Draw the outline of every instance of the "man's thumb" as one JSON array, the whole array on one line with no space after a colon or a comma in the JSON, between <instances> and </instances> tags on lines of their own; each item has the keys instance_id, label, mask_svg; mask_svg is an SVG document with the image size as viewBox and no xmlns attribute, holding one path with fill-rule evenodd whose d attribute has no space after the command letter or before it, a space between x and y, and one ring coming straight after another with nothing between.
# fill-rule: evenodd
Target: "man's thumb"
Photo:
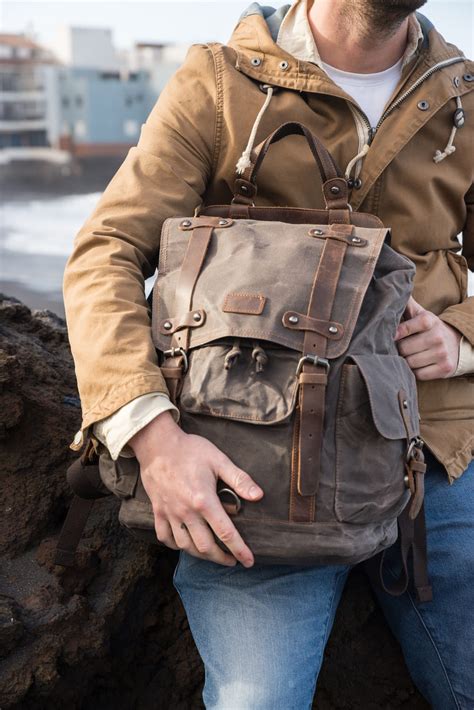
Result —
<instances>
[{"instance_id":1,"label":"man's thumb","mask_svg":"<svg viewBox=\"0 0 474 710\"><path fill-rule=\"evenodd\" d=\"M219 476L237 493L245 498L252 500L259 498L263 494L263 490L253 480L250 475L227 459L219 468Z\"/></svg>"}]
</instances>

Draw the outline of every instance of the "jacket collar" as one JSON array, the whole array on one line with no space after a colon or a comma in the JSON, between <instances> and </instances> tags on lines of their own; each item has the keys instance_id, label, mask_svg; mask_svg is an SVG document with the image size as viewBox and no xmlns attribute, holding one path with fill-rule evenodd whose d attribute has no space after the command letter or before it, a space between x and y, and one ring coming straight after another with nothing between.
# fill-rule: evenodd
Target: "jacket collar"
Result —
<instances>
[{"instance_id":1,"label":"jacket collar","mask_svg":"<svg viewBox=\"0 0 474 710\"><path fill-rule=\"evenodd\" d=\"M303 61L312 62L323 70L323 66L308 19L308 14L314 0L296 0L286 13L281 22L276 39L276 44L294 57ZM423 31L415 13L409 15L408 28L408 41L403 57L402 68L406 65L415 55L424 38Z\"/></svg>"},{"instance_id":2,"label":"jacket collar","mask_svg":"<svg viewBox=\"0 0 474 710\"><path fill-rule=\"evenodd\" d=\"M286 16L291 23L289 12L295 13L309 0L296 0L293 4L285 5L277 9L254 2L243 12L228 42L228 46L236 52L235 66L238 70L261 83L304 92L324 93L347 98L345 94L316 63L296 56L276 42ZM420 13L415 14L424 38L418 41L416 50L408 58L402 73L400 88L409 76L414 81L436 63L462 54L458 48L446 42L433 26L429 20Z\"/></svg>"}]
</instances>

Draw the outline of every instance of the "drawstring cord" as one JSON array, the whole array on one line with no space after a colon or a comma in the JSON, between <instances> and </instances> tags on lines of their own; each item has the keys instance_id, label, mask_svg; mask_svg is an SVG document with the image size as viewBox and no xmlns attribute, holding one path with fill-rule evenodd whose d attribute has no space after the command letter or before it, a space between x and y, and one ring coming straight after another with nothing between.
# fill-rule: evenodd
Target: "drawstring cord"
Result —
<instances>
[{"instance_id":1,"label":"drawstring cord","mask_svg":"<svg viewBox=\"0 0 474 710\"><path fill-rule=\"evenodd\" d=\"M256 374L262 373L269 360L268 356L258 341L253 341L253 348L251 356L255 363L255 370Z\"/></svg>"},{"instance_id":2,"label":"drawstring cord","mask_svg":"<svg viewBox=\"0 0 474 710\"><path fill-rule=\"evenodd\" d=\"M456 151L456 147L454 145L454 140L458 129L464 125L464 113L460 96L456 98L457 107L453 117L453 125L449 139L444 151L438 149L433 157L433 161L437 164Z\"/></svg>"},{"instance_id":3,"label":"drawstring cord","mask_svg":"<svg viewBox=\"0 0 474 710\"><path fill-rule=\"evenodd\" d=\"M354 166L359 160L363 160L367 154L369 150L370 146L366 143L358 154L353 157L347 165L345 172L345 179L348 180L350 179L352 170Z\"/></svg>"},{"instance_id":4,"label":"drawstring cord","mask_svg":"<svg viewBox=\"0 0 474 710\"><path fill-rule=\"evenodd\" d=\"M265 101L256 118L250 134L247 146L236 164L236 172L241 175L252 164L250 158L259 125L264 113L268 107L273 95L273 87L269 86L267 90L267 93Z\"/></svg>"},{"instance_id":5,"label":"drawstring cord","mask_svg":"<svg viewBox=\"0 0 474 710\"><path fill-rule=\"evenodd\" d=\"M226 370L230 370L234 366L241 356L242 352L240 348L240 339L236 338L231 349L225 356L224 366Z\"/></svg>"}]
</instances>

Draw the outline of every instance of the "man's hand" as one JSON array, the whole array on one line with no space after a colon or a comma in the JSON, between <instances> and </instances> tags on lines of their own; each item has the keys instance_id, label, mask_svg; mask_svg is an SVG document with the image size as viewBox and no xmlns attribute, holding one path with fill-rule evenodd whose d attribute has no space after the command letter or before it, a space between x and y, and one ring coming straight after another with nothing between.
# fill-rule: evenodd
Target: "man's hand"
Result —
<instances>
[{"instance_id":1,"label":"man's hand","mask_svg":"<svg viewBox=\"0 0 474 710\"><path fill-rule=\"evenodd\" d=\"M414 298L410 297L404 314L406 319L400 323L397 329L395 338L399 352L407 361L418 380L428 380L451 377L457 368L461 333L454 328L442 321L439 317L423 308Z\"/></svg>"},{"instance_id":2,"label":"man's hand","mask_svg":"<svg viewBox=\"0 0 474 710\"><path fill-rule=\"evenodd\" d=\"M199 436L186 434L175 422L168 410L159 415L130 439L129 443L138 459L143 485L153 507L156 534L159 541L174 549L182 549L195 556L230 566L239 561L248 568L254 564L253 554L241 537L224 508L216 492L216 480L221 477L239 496L255 501L263 495L263 491L248 474L233 464L228 457L208 440ZM226 553L217 545L210 528L225 544L233 554Z\"/></svg>"}]
</instances>

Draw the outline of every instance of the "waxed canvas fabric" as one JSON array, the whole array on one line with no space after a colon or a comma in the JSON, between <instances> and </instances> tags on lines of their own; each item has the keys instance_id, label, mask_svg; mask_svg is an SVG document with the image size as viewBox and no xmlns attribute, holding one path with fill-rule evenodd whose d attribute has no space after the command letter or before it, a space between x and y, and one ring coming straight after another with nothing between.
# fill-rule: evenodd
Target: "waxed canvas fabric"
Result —
<instances>
[{"instance_id":1,"label":"waxed canvas fabric","mask_svg":"<svg viewBox=\"0 0 474 710\"><path fill-rule=\"evenodd\" d=\"M325 404L319 489L310 501L308 519L303 521L297 511L299 494L296 488L295 432L298 421L298 364L303 351L302 332L283 327L285 311L305 312L329 228L325 225L287 223L277 220L225 219L222 228L216 224L193 291L191 310L202 315L191 329L187 368L177 401L183 430L210 439L262 487L265 496L258 502L241 501L241 508L232 515L233 522L251 549L258 563L323 564L356 563L369 558L392 544L397 538L397 518L411 497L404 482L406 453L412 437L420 435L416 380L406 361L398 353L393 339L413 286L415 265L388 245L389 231L380 226L353 228L354 245L347 248L337 286L332 313L344 336L329 342L327 354L331 362ZM169 348L172 336L164 326L171 323L177 326L176 287L190 243L192 228L206 218L173 218L164 222L159 267L153 295L153 337L161 360ZM104 484L121 499L119 521L134 535L157 544L152 506L143 487L136 459L112 461L105 447L100 445L100 472ZM262 307L246 313L229 311L229 293L256 294L264 301ZM262 370L257 371L252 353L257 344L267 356ZM410 423L409 438L398 401L402 391ZM238 360L227 369L226 356L238 344ZM229 486L218 480L218 493ZM225 544L215 536L216 542L225 549Z\"/></svg>"}]
</instances>

